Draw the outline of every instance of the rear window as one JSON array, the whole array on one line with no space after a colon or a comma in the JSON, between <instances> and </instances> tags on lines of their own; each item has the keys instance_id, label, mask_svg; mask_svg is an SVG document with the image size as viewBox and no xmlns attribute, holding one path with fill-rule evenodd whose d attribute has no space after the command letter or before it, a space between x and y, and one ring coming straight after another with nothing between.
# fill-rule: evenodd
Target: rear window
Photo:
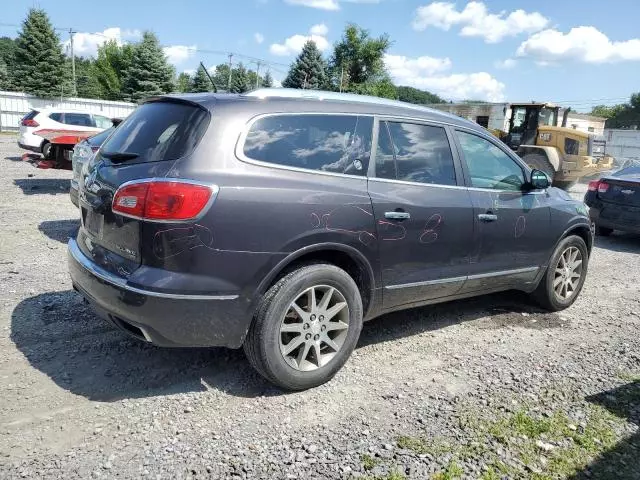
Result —
<instances>
[{"instance_id":1,"label":"rear window","mask_svg":"<svg viewBox=\"0 0 640 480\"><path fill-rule=\"evenodd\" d=\"M39 111L35 110L32 110L23 117L22 120L28 120L33 119L37 114L38 116Z\"/></svg>"},{"instance_id":2,"label":"rear window","mask_svg":"<svg viewBox=\"0 0 640 480\"><path fill-rule=\"evenodd\" d=\"M369 116L308 114L310 115L274 115L261 118L254 122L249 131L243 147L244 156L250 159L273 164L313 170L362 176L366 174L370 156L373 119Z\"/></svg>"},{"instance_id":3,"label":"rear window","mask_svg":"<svg viewBox=\"0 0 640 480\"><path fill-rule=\"evenodd\" d=\"M111 153L126 153L136 155L134 162L151 162L177 159L189 154L193 151L202 137L208 125L208 112L203 109L193 105L174 102L152 102L141 105L124 120L104 144L101 151Z\"/></svg>"},{"instance_id":4,"label":"rear window","mask_svg":"<svg viewBox=\"0 0 640 480\"><path fill-rule=\"evenodd\" d=\"M57 122L62 123L63 123L63 114L61 113L51 113L49 116L50 119Z\"/></svg>"}]
</instances>

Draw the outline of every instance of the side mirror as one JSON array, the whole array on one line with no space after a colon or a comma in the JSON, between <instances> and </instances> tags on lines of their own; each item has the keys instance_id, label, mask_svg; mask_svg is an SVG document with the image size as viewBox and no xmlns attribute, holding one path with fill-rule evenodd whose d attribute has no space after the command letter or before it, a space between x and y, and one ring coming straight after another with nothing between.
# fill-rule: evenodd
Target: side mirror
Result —
<instances>
[{"instance_id":1,"label":"side mirror","mask_svg":"<svg viewBox=\"0 0 640 480\"><path fill-rule=\"evenodd\" d=\"M547 174L540 170L533 169L531 173L531 177L530 184L533 189L545 189L550 187L551 182Z\"/></svg>"}]
</instances>

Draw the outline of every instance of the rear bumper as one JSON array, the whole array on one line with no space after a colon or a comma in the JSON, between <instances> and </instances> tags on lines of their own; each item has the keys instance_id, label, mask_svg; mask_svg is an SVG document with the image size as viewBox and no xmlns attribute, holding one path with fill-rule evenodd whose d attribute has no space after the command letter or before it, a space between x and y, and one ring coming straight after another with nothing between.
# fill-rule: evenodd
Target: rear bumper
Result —
<instances>
[{"instance_id":1,"label":"rear bumper","mask_svg":"<svg viewBox=\"0 0 640 480\"><path fill-rule=\"evenodd\" d=\"M607 228L632 233L640 234L640 208L626 207L622 206L618 207L607 204L604 208L601 202L590 207L589 214L592 221L599 227ZM606 209L606 214L602 214L605 207Z\"/></svg>"},{"instance_id":2,"label":"rear bumper","mask_svg":"<svg viewBox=\"0 0 640 480\"><path fill-rule=\"evenodd\" d=\"M160 346L183 347L218 346L237 348L241 346L250 323L249 300L237 295L185 295L146 290L128 285L126 279L117 276L105 270L85 256L74 239L70 239L68 245L68 261L70 274L74 288L92 304L100 315L122 330L139 338Z\"/></svg>"}]
</instances>

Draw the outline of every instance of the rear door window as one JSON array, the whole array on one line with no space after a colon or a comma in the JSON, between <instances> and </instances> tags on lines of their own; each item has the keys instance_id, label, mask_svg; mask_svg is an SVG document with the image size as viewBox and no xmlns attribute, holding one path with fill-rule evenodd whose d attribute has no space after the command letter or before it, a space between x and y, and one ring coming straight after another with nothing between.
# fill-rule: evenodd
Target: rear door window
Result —
<instances>
[{"instance_id":1,"label":"rear door window","mask_svg":"<svg viewBox=\"0 0 640 480\"><path fill-rule=\"evenodd\" d=\"M162 101L146 103L140 106L125 119L103 145L101 151L110 154L120 153L125 154L131 154L131 161L135 163L174 160L185 156L193 151L204 134L209 122L209 115L206 110L195 105L183 103Z\"/></svg>"},{"instance_id":2,"label":"rear door window","mask_svg":"<svg viewBox=\"0 0 640 480\"><path fill-rule=\"evenodd\" d=\"M91 115L87 114L77 113L64 113L64 123L68 125L78 126L93 127L94 125L91 118Z\"/></svg>"},{"instance_id":3,"label":"rear door window","mask_svg":"<svg viewBox=\"0 0 640 480\"><path fill-rule=\"evenodd\" d=\"M51 113L49 116L50 119L59 123L63 123L63 114L61 113Z\"/></svg>"},{"instance_id":4,"label":"rear door window","mask_svg":"<svg viewBox=\"0 0 640 480\"><path fill-rule=\"evenodd\" d=\"M411 123L390 122L380 122L380 127L376 157L376 177L421 183L447 185L456 185L455 167L450 145L445 130L441 127Z\"/></svg>"},{"instance_id":5,"label":"rear door window","mask_svg":"<svg viewBox=\"0 0 640 480\"><path fill-rule=\"evenodd\" d=\"M261 118L253 123L247 135L243 148L244 156L249 159L277 165L321 171L362 176L366 174L370 155L373 118L369 116L307 114L309 115L272 115Z\"/></svg>"}]
</instances>

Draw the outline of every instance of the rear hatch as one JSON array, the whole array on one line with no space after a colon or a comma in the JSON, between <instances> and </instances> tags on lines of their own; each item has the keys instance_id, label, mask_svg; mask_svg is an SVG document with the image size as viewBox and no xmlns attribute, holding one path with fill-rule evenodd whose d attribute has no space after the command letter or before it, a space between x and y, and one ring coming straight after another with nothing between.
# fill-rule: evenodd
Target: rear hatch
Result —
<instances>
[{"instance_id":1,"label":"rear hatch","mask_svg":"<svg viewBox=\"0 0 640 480\"><path fill-rule=\"evenodd\" d=\"M640 166L632 166L623 169L608 177L601 179L598 191L598 198L604 202L636 207L640 207ZM609 185L605 188L603 185Z\"/></svg>"},{"instance_id":2,"label":"rear hatch","mask_svg":"<svg viewBox=\"0 0 640 480\"><path fill-rule=\"evenodd\" d=\"M143 179L165 177L178 160L185 160L191 155L207 129L210 115L204 107L187 101L173 98L160 98L148 102L138 107L113 133L104 143L93 158L84 176L80 193L81 228L78 234L78 244L82 251L97 264L113 273L123 276L129 275L143 262L143 221L114 214L111 209L113 198L118 188L126 182Z\"/></svg>"}]
</instances>

